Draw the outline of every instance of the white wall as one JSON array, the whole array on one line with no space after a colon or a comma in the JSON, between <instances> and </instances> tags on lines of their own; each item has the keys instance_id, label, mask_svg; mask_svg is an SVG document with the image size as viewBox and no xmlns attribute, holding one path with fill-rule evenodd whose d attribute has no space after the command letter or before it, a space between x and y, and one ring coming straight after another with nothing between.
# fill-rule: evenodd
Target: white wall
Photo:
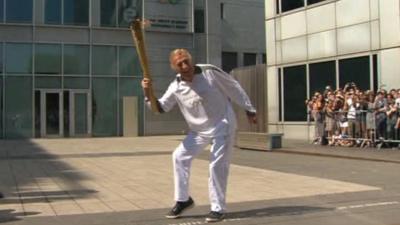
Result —
<instances>
[{"instance_id":1,"label":"white wall","mask_svg":"<svg viewBox=\"0 0 400 225\"><path fill-rule=\"evenodd\" d=\"M380 28L381 36L381 48L387 48L396 46L400 46L400 8L400 4L399 0L380 0L379 3Z\"/></svg>"},{"instance_id":2,"label":"white wall","mask_svg":"<svg viewBox=\"0 0 400 225\"><path fill-rule=\"evenodd\" d=\"M298 138L303 139L308 138L307 132L310 132L305 122L297 124L289 123L282 125L278 122L278 91L277 68L295 63L307 63L320 59L332 60L345 57L373 54L378 54L378 76L379 84L385 84L387 89L400 88L400 0L329 0L317 6L310 6L280 15L275 15L276 5L276 0L265 0L265 13L268 75L268 119L270 132L278 132L282 130L285 132L285 138Z\"/></svg>"},{"instance_id":3,"label":"white wall","mask_svg":"<svg viewBox=\"0 0 400 225\"><path fill-rule=\"evenodd\" d=\"M394 88L400 88L400 48L395 48L391 49L383 50L380 53L380 61L381 75L380 84L384 84L386 89L388 90Z\"/></svg>"}]
</instances>

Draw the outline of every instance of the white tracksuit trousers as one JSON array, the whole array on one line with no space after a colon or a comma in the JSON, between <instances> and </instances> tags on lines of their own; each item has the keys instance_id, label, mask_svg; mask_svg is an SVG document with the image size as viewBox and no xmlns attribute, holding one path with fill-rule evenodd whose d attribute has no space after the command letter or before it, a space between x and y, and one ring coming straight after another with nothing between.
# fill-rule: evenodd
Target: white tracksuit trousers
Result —
<instances>
[{"instance_id":1,"label":"white tracksuit trousers","mask_svg":"<svg viewBox=\"0 0 400 225\"><path fill-rule=\"evenodd\" d=\"M209 171L209 197L212 211L222 212L226 210L226 198L225 198L227 187L227 182L229 171L230 158L234 143L235 132L225 136L209 137L200 136L191 131L173 153L174 176L175 192L175 201L186 201L189 197L189 180L192 161L208 144L211 144Z\"/></svg>"}]
</instances>

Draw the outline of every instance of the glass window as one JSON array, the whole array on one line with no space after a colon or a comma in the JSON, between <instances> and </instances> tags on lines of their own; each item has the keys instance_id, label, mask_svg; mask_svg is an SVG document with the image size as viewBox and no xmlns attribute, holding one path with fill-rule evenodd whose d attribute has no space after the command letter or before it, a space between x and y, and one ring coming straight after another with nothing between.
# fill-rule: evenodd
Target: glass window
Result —
<instances>
[{"instance_id":1,"label":"glass window","mask_svg":"<svg viewBox=\"0 0 400 225\"><path fill-rule=\"evenodd\" d=\"M126 76L139 76L141 73L141 69L139 59L137 54L135 48L131 47L120 47L119 52L119 75Z\"/></svg>"},{"instance_id":2,"label":"glass window","mask_svg":"<svg viewBox=\"0 0 400 225\"><path fill-rule=\"evenodd\" d=\"M61 24L61 0L46 0L45 5L45 23L48 24Z\"/></svg>"},{"instance_id":3,"label":"glass window","mask_svg":"<svg viewBox=\"0 0 400 225\"><path fill-rule=\"evenodd\" d=\"M307 0L307 5L309 5L317 3L324 1L326 0Z\"/></svg>"},{"instance_id":4,"label":"glass window","mask_svg":"<svg viewBox=\"0 0 400 225\"><path fill-rule=\"evenodd\" d=\"M363 56L365 57L361 57L346 59L339 60L339 83L340 87L344 87L344 85L350 82L354 82L361 90L366 90L370 89L370 69L369 56Z\"/></svg>"},{"instance_id":5,"label":"glass window","mask_svg":"<svg viewBox=\"0 0 400 225\"><path fill-rule=\"evenodd\" d=\"M88 25L89 17L89 0L64 0L64 24L69 25L81 25L86 26Z\"/></svg>"},{"instance_id":6,"label":"glass window","mask_svg":"<svg viewBox=\"0 0 400 225\"><path fill-rule=\"evenodd\" d=\"M81 77L64 77L64 88L67 89L89 89L89 78Z\"/></svg>"},{"instance_id":7,"label":"glass window","mask_svg":"<svg viewBox=\"0 0 400 225\"><path fill-rule=\"evenodd\" d=\"M92 102L93 136L117 136L117 79L111 78L93 78L93 86Z\"/></svg>"},{"instance_id":8,"label":"glass window","mask_svg":"<svg viewBox=\"0 0 400 225\"><path fill-rule=\"evenodd\" d=\"M118 23L119 27L129 27L130 22L132 21L134 17L138 15L138 10L141 10L141 8L137 6L139 6L141 1L139 0L122 0L118 1Z\"/></svg>"},{"instance_id":9,"label":"glass window","mask_svg":"<svg viewBox=\"0 0 400 225\"><path fill-rule=\"evenodd\" d=\"M225 13L224 8L225 4L224 3L220 3L220 19L225 19Z\"/></svg>"},{"instance_id":10,"label":"glass window","mask_svg":"<svg viewBox=\"0 0 400 225\"><path fill-rule=\"evenodd\" d=\"M100 20L101 26L110 27L115 27L117 22L116 0L101 0L100 5L101 10L100 14L101 14Z\"/></svg>"},{"instance_id":11,"label":"glass window","mask_svg":"<svg viewBox=\"0 0 400 225\"><path fill-rule=\"evenodd\" d=\"M116 47L112 46L94 46L93 49L92 70L93 74L96 75L116 75L117 73L117 59L116 55L117 55Z\"/></svg>"},{"instance_id":12,"label":"glass window","mask_svg":"<svg viewBox=\"0 0 400 225\"><path fill-rule=\"evenodd\" d=\"M6 132L5 137L8 138L27 138L32 137L32 77L20 76L19 77L13 76L7 76L5 86L7 87L5 90L5 128Z\"/></svg>"},{"instance_id":13,"label":"glass window","mask_svg":"<svg viewBox=\"0 0 400 225\"><path fill-rule=\"evenodd\" d=\"M306 106L304 102L307 97L306 68L305 64L299 66L295 66L283 68L283 74L284 108L284 121L306 121L307 117Z\"/></svg>"},{"instance_id":14,"label":"glass window","mask_svg":"<svg viewBox=\"0 0 400 225\"><path fill-rule=\"evenodd\" d=\"M3 72L3 45L0 41L0 77Z\"/></svg>"},{"instance_id":15,"label":"glass window","mask_svg":"<svg viewBox=\"0 0 400 225\"><path fill-rule=\"evenodd\" d=\"M36 76L35 79L35 88L52 88L57 89L61 88L61 77L57 77L41 76Z\"/></svg>"},{"instance_id":16,"label":"glass window","mask_svg":"<svg viewBox=\"0 0 400 225\"><path fill-rule=\"evenodd\" d=\"M79 45L64 45L64 74L83 75L89 75L89 46Z\"/></svg>"},{"instance_id":17,"label":"glass window","mask_svg":"<svg viewBox=\"0 0 400 225\"><path fill-rule=\"evenodd\" d=\"M336 70L335 61L327 61L329 62L325 62L309 64L309 72L310 92L310 96L315 92L317 91L321 93L323 93L327 85L331 86L334 89L336 89Z\"/></svg>"},{"instance_id":18,"label":"glass window","mask_svg":"<svg viewBox=\"0 0 400 225\"><path fill-rule=\"evenodd\" d=\"M7 1L6 2L6 20L7 22L26 23L31 23L32 21L33 1L34 0L9 0Z\"/></svg>"},{"instance_id":19,"label":"glass window","mask_svg":"<svg viewBox=\"0 0 400 225\"><path fill-rule=\"evenodd\" d=\"M119 81L119 100L120 104L119 108L120 112L119 114L121 119L120 120L120 131L119 131L122 136L123 133L123 97L126 96L138 96L138 112L143 112L143 105L142 89L140 85L141 79L142 78L120 78ZM143 127L143 113L139 113L139 119L138 117L139 124L140 122L139 127ZM141 129L139 128L139 130L143 130Z\"/></svg>"},{"instance_id":20,"label":"glass window","mask_svg":"<svg viewBox=\"0 0 400 225\"><path fill-rule=\"evenodd\" d=\"M4 0L0 0L0 22L3 22L4 20L4 16L3 11L4 13L4 6L3 8L4 4Z\"/></svg>"},{"instance_id":21,"label":"glass window","mask_svg":"<svg viewBox=\"0 0 400 225\"><path fill-rule=\"evenodd\" d=\"M0 76L0 139L4 138L3 137L3 77Z\"/></svg>"},{"instance_id":22,"label":"glass window","mask_svg":"<svg viewBox=\"0 0 400 225\"><path fill-rule=\"evenodd\" d=\"M204 33L205 31L205 25L204 10L202 9L196 9L194 13L194 29L195 33Z\"/></svg>"},{"instance_id":23,"label":"glass window","mask_svg":"<svg viewBox=\"0 0 400 225\"><path fill-rule=\"evenodd\" d=\"M237 57L237 53L235 52L222 52L222 69L227 72L229 73L233 69L238 67Z\"/></svg>"},{"instance_id":24,"label":"glass window","mask_svg":"<svg viewBox=\"0 0 400 225\"><path fill-rule=\"evenodd\" d=\"M5 58L6 62L6 70L5 72L9 74L31 74L32 72L32 45L30 44L15 44L7 43L6 46Z\"/></svg>"},{"instance_id":25,"label":"glass window","mask_svg":"<svg viewBox=\"0 0 400 225\"><path fill-rule=\"evenodd\" d=\"M266 64L266 54L264 54L266 53L262 54L262 63L265 64Z\"/></svg>"},{"instance_id":26,"label":"glass window","mask_svg":"<svg viewBox=\"0 0 400 225\"><path fill-rule=\"evenodd\" d=\"M281 0L281 8L282 12L284 12L299 8L304 7L304 0Z\"/></svg>"},{"instance_id":27,"label":"glass window","mask_svg":"<svg viewBox=\"0 0 400 225\"><path fill-rule=\"evenodd\" d=\"M244 53L243 58L243 66L248 66L255 65L257 64L256 57L257 55L254 53Z\"/></svg>"},{"instance_id":28,"label":"glass window","mask_svg":"<svg viewBox=\"0 0 400 225\"><path fill-rule=\"evenodd\" d=\"M35 74L61 74L61 45L53 44L37 44L35 47Z\"/></svg>"}]
</instances>

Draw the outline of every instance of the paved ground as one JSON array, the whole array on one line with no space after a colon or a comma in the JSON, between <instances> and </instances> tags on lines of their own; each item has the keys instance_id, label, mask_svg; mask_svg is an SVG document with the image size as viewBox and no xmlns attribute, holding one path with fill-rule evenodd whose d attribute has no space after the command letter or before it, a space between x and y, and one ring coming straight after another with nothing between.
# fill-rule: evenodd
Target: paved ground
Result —
<instances>
[{"instance_id":1,"label":"paved ground","mask_svg":"<svg viewBox=\"0 0 400 225\"><path fill-rule=\"evenodd\" d=\"M26 141L0 141L0 188L7 197L0 201L0 222L11 224L52 224L56 222L63 224L186 224L202 224L204 216L208 211L207 183L208 169L207 155L205 151L194 163L191 179L191 193L198 206L189 217L182 220L166 220L162 217L172 203L173 188L172 183L171 152L181 140L182 136L160 136L162 137L67 139L37 139ZM347 174L340 170L340 158L346 159L346 167L350 168L361 161L373 163L354 168L359 173L369 173L358 168L370 168L378 163L384 163L392 165L400 164L400 151L390 150L332 148L309 145L303 142L285 141L283 149L272 152L237 150L233 156L228 191L228 203L231 213L226 222L242 224L264 224L263 220L294 222L293 216L297 215L342 213L351 208L372 208L382 206L398 209L400 200L396 193L400 185L394 184L388 188L385 183L393 177L386 177L385 181L371 182L363 176L352 176L352 171ZM371 199L371 193L380 194L380 199ZM376 170L394 171L385 167ZM330 163L339 167L331 166L323 167ZM311 159L311 163L305 164L304 161Z\"/></svg>"}]
</instances>

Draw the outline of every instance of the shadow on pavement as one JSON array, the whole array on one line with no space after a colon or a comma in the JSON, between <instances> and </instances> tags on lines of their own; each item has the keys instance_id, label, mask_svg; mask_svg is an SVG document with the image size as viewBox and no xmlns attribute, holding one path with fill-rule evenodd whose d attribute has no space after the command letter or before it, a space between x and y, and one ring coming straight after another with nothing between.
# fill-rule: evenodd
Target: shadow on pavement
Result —
<instances>
[{"instance_id":1,"label":"shadow on pavement","mask_svg":"<svg viewBox=\"0 0 400 225\"><path fill-rule=\"evenodd\" d=\"M18 220L17 216L24 216L17 213L13 213L13 209L7 209L7 204L35 203L52 202L74 198L74 199L87 198L98 192L85 186L82 182L92 179L88 175L80 171L60 156L53 154L44 148L29 140L0 140L0 192L4 193L4 198L0 200L0 204L7 210L0 209L0 222ZM21 212L25 215L36 214L40 212L25 212ZM53 190L55 186L60 190Z\"/></svg>"},{"instance_id":2,"label":"shadow on pavement","mask_svg":"<svg viewBox=\"0 0 400 225\"><path fill-rule=\"evenodd\" d=\"M16 210L10 209L6 209L4 210L0 210L0 223L10 222L15 221L21 220L21 218L17 218L21 216L32 215L36 215L40 213L36 212L24 212L26 213L20 212L13 212Z\"/></svg>"},{"instance_id":3,"label":"shadow on pavement","mask_svg":"<svg viewBox=\"0 0 400 225\"><path fill-rule=\"evenodd\" d=\"M304 214L321 212L328 211L333 211L335 208L314 207L310 206L280 206L278 207L271 207L256 209L241 211L231 212L227 213L226 218L227 220L231 220L249 218L255 218L270 217L283 216L304 215ZM189 219L192 218L205 218L206 215L191 215L189 216L182 216L181 218Z\"/></svg>"},{"instance_id":4,"label":"shadow on pavement","mask_svg":"<svg viewBox=\"0 0 400 225\"><path fill-rule=\"evenodd\" d=\"M0 203L5 204L16 204L20 203L21 199L25 203L51 202L54 202L63 200L67 200L72 198L77 199L81 199L93 194L97 193L98 191L87 189L80 190L76 190L56 191L50 191L28 192L17 192L13 193L5 199L0 199Z\"/></svg>"},{"instance_id":5,"label":"shadow on pavement","mask_svg":"<svg viewBox=\"0 0 400 225\"><path fill-rule=\"evenodd\" d=\"M242 211L233 212L227 213L227 219L253 218L258 217L267 217L284 216L301 215L305 214L312 213L327 211L332 211L335 209L333 208L316 207L308 206L281 206L277 207L272 207L257 209Z\"/></svg>"}]
</instances>

